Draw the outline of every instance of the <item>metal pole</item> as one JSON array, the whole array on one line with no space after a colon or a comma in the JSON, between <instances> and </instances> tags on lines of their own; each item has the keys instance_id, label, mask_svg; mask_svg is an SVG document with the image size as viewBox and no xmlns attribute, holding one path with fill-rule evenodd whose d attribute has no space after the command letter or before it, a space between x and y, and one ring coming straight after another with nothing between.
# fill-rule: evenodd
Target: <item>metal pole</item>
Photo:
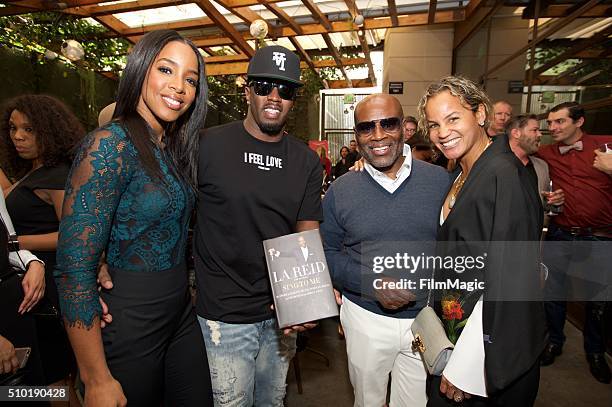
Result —
<instances>
[{"instance_id":1,"label":"metal pole","mask_svg":"<svg viewBox=\"0 0 612 407\"><path fill-rule=\"evenodd\" d=\"M536 0L535 5L534 19L534 23L531 42L530 59L529 65L528 84L526 111L528 114L531 110L532 98L532 89L534 76L535 64L536 39L538 36L538 24L540 8L540 0Z\"/></svg>"},{"instance_id":2,"label":"metal pole","mask_svg":"<svg viewBox=\"0 0 612 407\"><path fill-rule=\"evenodd\" d=\"M490 44L492 25L493 15L491 15L488 22L487 27L485 53L484 70L485 74L483 75L482 86L483 90L486 90L487 82L488 78L486 74L488 70L489 64L489 58Z\"/></svg>"}]
</instances>

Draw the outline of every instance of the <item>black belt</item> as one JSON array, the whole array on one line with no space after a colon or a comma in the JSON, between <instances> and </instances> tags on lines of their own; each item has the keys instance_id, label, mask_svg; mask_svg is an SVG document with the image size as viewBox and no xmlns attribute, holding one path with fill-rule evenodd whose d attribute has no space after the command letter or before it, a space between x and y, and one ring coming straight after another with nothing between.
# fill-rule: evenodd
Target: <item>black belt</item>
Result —
<instances>
[{"instance_id":1,"label":"black belt","mask_svg":"<svg viewBox=\"0 0 612 407\"><path fill-rule=\"evenodd\" d=\"M561 230L574 236L593 236L612 237L612 225L599 226L593 227L583 227L573 226L567 227L554 224L553 226Z\"/></svg>"}]
</instances>

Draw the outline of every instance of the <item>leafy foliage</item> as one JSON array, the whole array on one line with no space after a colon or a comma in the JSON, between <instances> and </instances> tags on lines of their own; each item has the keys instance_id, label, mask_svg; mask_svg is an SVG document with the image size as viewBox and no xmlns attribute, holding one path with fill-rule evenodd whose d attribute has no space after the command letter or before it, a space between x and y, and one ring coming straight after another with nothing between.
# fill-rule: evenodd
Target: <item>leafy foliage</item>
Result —
<instances>
[{"instance_id":1,"label":"leafy foliage","mask_svg":"<svg viewBox=\"0 0 612 407\"><path fill-rule=\"evenodd\" d=\"M57 12L40 12L16 16L0 17L0 43L13 47L41 54L47 49L60 54L61 45L65 40L72 39L79 41L85 50L85 56L81 64L95 71L111 71L117 73L123 68L129 44L125 39L109 38L105 35L107 29L92 20ZM44 64L44 59L40 58L39 62Z\"/></svg>"}]
</instances>

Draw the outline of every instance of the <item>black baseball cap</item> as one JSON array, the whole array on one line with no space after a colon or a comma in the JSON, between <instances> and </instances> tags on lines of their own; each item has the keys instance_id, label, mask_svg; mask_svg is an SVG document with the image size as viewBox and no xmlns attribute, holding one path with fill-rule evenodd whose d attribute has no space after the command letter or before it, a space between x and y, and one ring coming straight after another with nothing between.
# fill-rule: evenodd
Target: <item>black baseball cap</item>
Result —
<instances>
[{"instance_id":1,"label":"black baseball cap","mask_svg":"<svg viewBox=\"0 0 612 407\"><path fill-rule=\"evenodd\" d=\"M259 78L264 79L276 79L288 82L297 86L304 86L300 79L300 62L298 56L290 50L284 47L275 45L276 46L267 46L259 49L251 59L248 66L247 77L251 79Z\"/></svg>"}]
</instances>

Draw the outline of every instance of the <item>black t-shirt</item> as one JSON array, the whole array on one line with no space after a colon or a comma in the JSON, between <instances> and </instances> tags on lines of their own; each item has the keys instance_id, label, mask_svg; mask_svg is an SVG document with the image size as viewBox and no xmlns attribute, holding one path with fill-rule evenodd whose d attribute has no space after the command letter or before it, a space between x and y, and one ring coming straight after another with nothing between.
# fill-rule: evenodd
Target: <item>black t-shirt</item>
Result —
<instances>
[{"instance_id":1,"label":"black t-shirt","mask_svg":"<svg viewBox=\"0 0 612 407\"><path fill-rule=\"evenodd\" d=\"M270 289L262 241L294 232L296 222L303 220L322 220L321 193L322 173L318 156L303 143L287 134L278 142L263 142L248 134L240 121L204 130L200 140L199 178L197 220L194 238L194 258L198 291L196 308L198 315L208 319L232 323L252 323L271 318L270 306L273 302Z\"/></svg>"}]
</instances>

